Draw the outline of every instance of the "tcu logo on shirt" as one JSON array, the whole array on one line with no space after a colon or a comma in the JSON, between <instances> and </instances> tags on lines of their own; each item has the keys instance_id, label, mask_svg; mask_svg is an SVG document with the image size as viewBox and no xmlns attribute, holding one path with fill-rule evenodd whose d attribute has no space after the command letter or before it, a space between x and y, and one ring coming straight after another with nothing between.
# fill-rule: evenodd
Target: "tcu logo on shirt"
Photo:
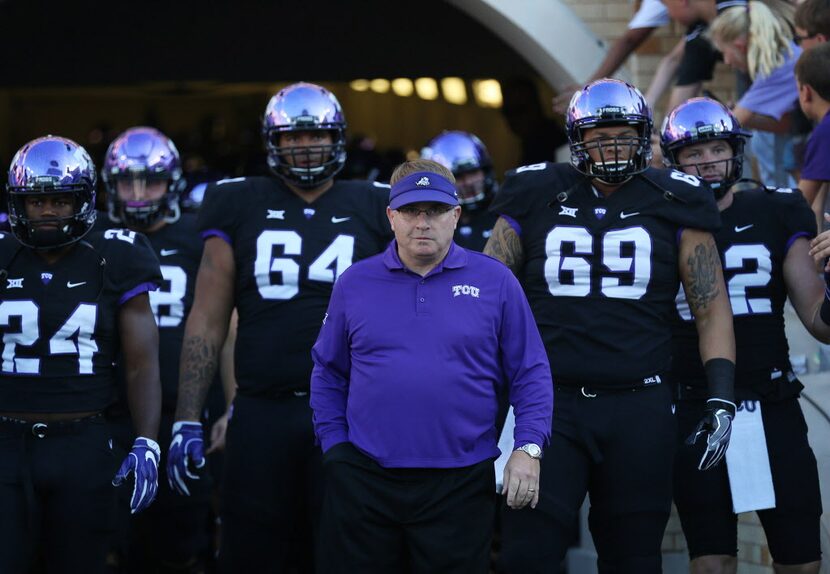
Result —
<instances>
[{"instance_id":1,"label":"tcu logo on shirt","mask_svg":"<svg viewBox=\"0 0 830 574\"><path fill-rule=\"evenodd\" d=\"M478 287L467 285L456 285L452 287L453 295L455 297L462 295L469 295L478 299L480 291Z\"/></svg>"}]
</instances>

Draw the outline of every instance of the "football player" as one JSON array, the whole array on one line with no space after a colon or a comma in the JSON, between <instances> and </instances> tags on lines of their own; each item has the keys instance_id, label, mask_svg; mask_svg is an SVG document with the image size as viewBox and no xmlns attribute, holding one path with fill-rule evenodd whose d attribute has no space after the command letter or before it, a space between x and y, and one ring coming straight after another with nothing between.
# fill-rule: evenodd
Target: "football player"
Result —
<instances>
[{"instance_id":1,"label":"football player","mask_svg":"<svg viewBox=\"0 0 830 574\"><path fill-rule=\"evenodd\" d=\"M178 385L178 370L186 317L192 305L195 280L203 249L194 214L181 212L180 195L185 186L179 153L172 140L153 127L133 127L118 135L107 149L101 174L106 190L109 225L129 228L146 235L161 264L160 268L164 280L161 289L150 293L149 301L159 329L159 360L162 390L162 412L159 442L165 446L170 443ZM130 524L126 558L131 572L156 572L160 567L165 572L203 572L208 546L209 483L205 479L190 484L191 496L184 499L174 496L168 484L166 472L161 472L158 500L148 512L135 517Z\"/></svg>"},{"instance_id":2,"label":"football player","mask_svg":"<svg viewBox=\"0 0 830 574\"><path fill-rule=\"evenodd\" d=\"M737 570L737 512L757 509L777 572L819 572L821 556L820 523L822 509L816 460L807 439L807 429L798 399L802 387L791 367L782 311L788 297L806 329L820 341L830 342L830 326L820 316L825 290L809 252L809 240L816 235L815 216L799 191L760 186L735 193L732 187L742 173L743 152L749 136L726 106L709 98L693 98L670 112L661 131L661 144L667 165L708 181L724 223L715 236L734 318L737 359L734 397L739 404L735 430L757 421L759 433L747 442L734 443L725 464L704 473L695 472L701 455L699 450L680 447L675 464L675 499L690 554L692 572L733 573ZM677 319L674 330L671 379L676 388L679 443L686 440L707 407L704 370L697 350L699 344L687 298L681 291L677 301ZM762 476L769 477L767 494L744 500L748 480L757 484ZM730 457L736 449L751 453L751 461Z\"/></svg>"},{"instance_id":3,"label":"football player","mask_svg":"<svg viewBox=\"0 0 830 574\"><path fill-rule=\"evenodd\" d=\"M500 216L485 250L513 268L522 281L548 351L556 393L552 440L542 459L541 501L535 510L504 510L502 560L507 573L548 572L552 564L559 564L574 537L578 513L587 492L590 496L589 525L598 554L599 572L647 574L661 572L661 540L671 510L675 423L671 390L666 380L671 354L671 333L668 321L681 279L695 313L708 380L709 401L700 423L707 450L705 465L717 465L729 441L729 421L734 412L733 393L734 345L731 316L717 252L711 233L720 225L715 201L700 178L680 172L650 168L652 115L647 103L637 89L622 81L605 79L590 83L573 95L566 118L571 152L571 164L535 163L510 171L491 208Z\"/></svg>"},{"instance_id":4,"label":"football player","mask_svg":"<svg viewBox=\"0 0 830 574\"><path fill-rule=\"evenodd\" d=\"M312 364L310 352L324 318L334 281L352 262L383 251L392 237L385 213L389 186L361 181L334 181L345 161L345 118L336 97L325 88L309 83L295 83L277 92L266 106L262 130L270 168L276 177L236 178L209 185L199 215L199 227L206 242L197 280L194 306L187 320L181 360L178 402L167 471L175 488L184 493L195 468L204 463L200 415L205 393L214 375L233 307L239 312L234 369L238 387L228 428L224 462L221 567L232 572L284 571L290 553L299 554L300 569L309 570L313 551L311 522L316 521L320 506L321 452L314 439L308 393Z\"/></svg>"},{"instance_id":5,"label":"football player","mask_svg":"<svg viewBox=\"0 0 830 574\"><path fill-rule=\"evenodd\" d=\"M487 149L481 140L473 134L461 131L444 131L429 142L421 151L421 158L434 160L451 170L456 179L459 203L463 210L454 235L454 241L462 247L478 251L482 251L498 216L487 210L498 185L493 173L492 161Z\"/></svg>"},{"instance_id":6,"label":"football player","mask_svg":"<svg viewBox=\"0 0 830 574\"><path fill-rule=\"evenodd\" d=\"M2 368L0 372L0 533L3 543L0 561L1 572L25 572L37 551L49 572L104 572L115 499L113 486L135 475L130 507L134 514L147 508L155 497L160 452L157 442L161 396L158 365L158 332L147 295L161 283L158 260L144 236L123 228L90 233L95 221L95 167L85 149L67 138L48 136L29 141L14 156L8 174L7 193L12 234L0 234L0 332L2 336ZM115 454L110 425L102 413L115 399L115 361L122 363L136 438L123 464Z\"/></svg>"}]
</instances>

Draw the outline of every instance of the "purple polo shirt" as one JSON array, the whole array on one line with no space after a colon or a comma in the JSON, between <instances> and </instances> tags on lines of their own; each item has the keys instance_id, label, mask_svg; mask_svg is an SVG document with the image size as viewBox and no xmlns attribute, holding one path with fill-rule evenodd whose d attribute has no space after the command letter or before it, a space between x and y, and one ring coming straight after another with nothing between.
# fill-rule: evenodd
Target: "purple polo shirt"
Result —
<instances>
[{"instance_id":1,"label":"purple polo shirt","mask_svg":"<svg viewBox=\"0 0 830 574\"><path fill-rule=\"evenodd\" d=\"M809 137L806 147L803 165L801 172L801 178L806 180L817 181L830 181L830 112L828 112L812 132Z\"/></svg>"},{"instance_id":2,"label":"purple polo shirt","mask_svg":"<svg viewBox=\"0 0 830 574\"><path fill-rule=\"evenodd\" d=\"M547 355L520 283L503 264L487 256L452 245L444 261L424 277L406 269L397 255L397 244L394 240L385 252L354 264L336 281L325 320L312 351L314 366L311 382L311 400L315 432L324 451L347 440L384 467L458 468L498 456L496 429L497 391L507 383L516 419L514 436L516 447L531 442L545 446L550 436L553 401L553 387Z\"/></svg>"},{"instance_id":3,"label":"purple polo shirt","mask_svg":"<svg viewBox=\"0 0 830 574\"><path fill-rule=\"evenodd\" d=\"M768 116L779 120L798 105L798 88L794 72L794 67L802 51L800 47L791 44L792 54L784 54L784 61L779 67L772 70L768 76L758 75L736 105L754 113Z\"/></svg>"}]
</instances>

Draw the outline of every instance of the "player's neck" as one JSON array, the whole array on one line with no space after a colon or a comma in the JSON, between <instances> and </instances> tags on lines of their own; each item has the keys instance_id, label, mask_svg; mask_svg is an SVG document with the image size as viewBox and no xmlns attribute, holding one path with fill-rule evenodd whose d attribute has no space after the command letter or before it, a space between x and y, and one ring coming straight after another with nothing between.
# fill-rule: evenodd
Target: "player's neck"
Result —
<instances>
[{"instance_id":1,"label":"player's neck","mask_svg":"<svg viewBox=\"0 0 830 574\"><path fill-rule=\"evenodd\" d=\"M595 189L602 194L606 198L621 187L621 185L612 185L595 178L592 182Z\"/></svg>"},{"instance_id":2,"label":"player's neck","mask_svg":"<svg viewBox=\"0 0 830 574\"><path fill-rule=\"evenodd\" d=\"M309 204L315 201L333 186L334 182L331 178L320 185L320 186L313 188L300 188L288 182L285 182L288 188L296 195L304 201Z\"/></svg>"},{"instance_id":3,"label":"player's neck","mask_svg":"<svg viewBox=\"0 0 830 574\"><path fill-rule=\"evenodd\" d=\"M74 243L60 248L45 250L33 250L37 255L49 265L53 265L61 259L76 245Z\"/></svg>"},{"instance_id":4,"label":"player's neck","mask_svg":"<svg viewBox=\"0 0 830 574\"><path fill-rule=\"evenodd\" d=\"M734 193L731 188L730 188L723 197L716 201L719 211L723 211L731 206L734 200Z\"/></svg>"}]
</instances>

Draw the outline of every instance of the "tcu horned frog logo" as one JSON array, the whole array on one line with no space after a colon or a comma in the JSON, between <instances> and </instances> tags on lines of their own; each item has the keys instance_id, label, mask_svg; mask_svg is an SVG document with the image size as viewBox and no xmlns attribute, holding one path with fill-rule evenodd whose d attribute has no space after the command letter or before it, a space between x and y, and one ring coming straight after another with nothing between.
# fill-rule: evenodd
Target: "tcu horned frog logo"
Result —
<instances>
[{"instance_id":1,"label":"tcu horned frog logo","mask_svg":"<svg viewBox=\"0 0 830 574\"><path fill-rule=\"evenodd\" d=\"M428 177L424 176L419 179L416 183L417 186L428 186L430 185L430 181Z\"/></svg>"},{"instance_id":2,"label":"tcu horned frog logo","mask_svg":"<svg viewBox=\"0 0 830 574\"><path fill-rule=\"evenodd\" d=\"M468 295L478 299L480 291L479 288L474 286L468 285L456 285L452 287L453 296L456 297L460 295Z\"/></svg>"}]
</instances>

